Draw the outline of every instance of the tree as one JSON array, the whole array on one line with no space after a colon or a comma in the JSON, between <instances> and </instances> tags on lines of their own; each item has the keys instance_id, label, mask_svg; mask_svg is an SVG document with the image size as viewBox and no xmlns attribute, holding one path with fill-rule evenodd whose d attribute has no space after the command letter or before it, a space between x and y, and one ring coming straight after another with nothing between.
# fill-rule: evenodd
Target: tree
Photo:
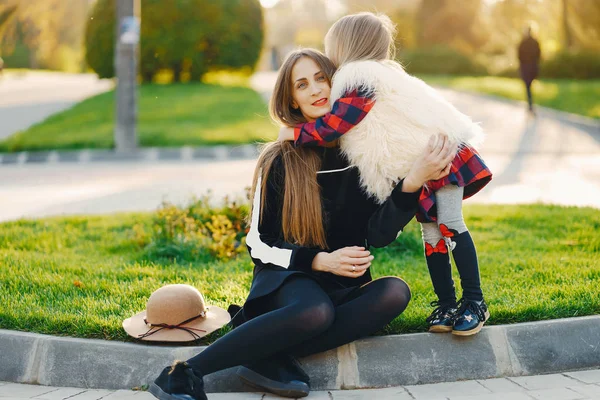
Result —
<instances>
[{"instance_id":1,"label":"tree","mask_svg":"<svg viewBox=\"0 0 600 400\"><path fill-rule=\"evenodd\" d=\"M577 49L600 50L600 2L596 1L580 0L569 0L568 4L563 6L564 13L563 18L568 22L565 26L565 46Z\"/></svg>"},{"instance_id":2,"label":"tree","mask_svg":"<svg viewBox=\"0 0 600 400\"><path fill-rule=\"evenodd\" d=\"M480 48L487 41L487 33L485 28L482 24L481 15L482 4L481 0L463 0L458 8L455 1L447 0L422 0L416 15L418 25L416 38L418 45L424 47L442 45L446 45L467 53L471 53Z\"/></svg>"},{"instance_id":3,"label":"tree","mask_svg":"<svg viewBox=\"0 0 600 400\"><path fill-rule=\"evenodd\" d=\"M95 71L100 78L109 78L115 76L114 65L115 27L114 21L116 14L115 1L103 1L101 0L96 2L86 26L85 39L85 45L86 51L85 56L87 64Z\"/></svg>"},{"instance_id":4,"label":"tree","mask_svg":"<svg viewBox=\"0 0 600 400\"><path fill-rule=\"evenodd\" d=\"M8 25L11 21L11 19L15 14L17 9L17 5L15 3L14 5L10 5L5 7L6 8L0 8L0 37L2 37L4 32L8 26Z\"/></svg>"},{"instance_id":5,"label":"tree","mask_svg":"<svg viewBox=\"0 0 600 400\"><path fill-rule=\"evenodd\" d=\"M215 64L220 67L227 68L239 68L250 65L254 65L258 60L264 38L264 31L262 10L257 4L255 0L235 0L237 1L227 1L224 9L224 21L236 21L232 23L227 22L221 25L221 29L218 48L216 53Z\"/></svg>"},{"instance_id":6,"label":"tree","mask_svg":"<svg viewBox=\"0 0 600 400\"><path fill-rule=\"evenodd\" d=\"M0 0L0 15L8 15L4 23L0 23L0 44L5 55L12 53L17 46L24 46L29 49L30 57L29 66L33 68L39 65L46 67L58 69L66 63L79 64L81 49L81 40L87 12L88 2L84 0ZM69 56L73 60L64 60Z\"/></svg>"},{"instance_id":7,"label":"tree","mask_svg":"<svg viewBox=\"0 0 600 400\"><path fill-rule=\"evenodd\" d=\"M154 75L161 69L169 69L173 71L174 81L180 81L185 74L195 81L203 76L208 70L218 68L238 68L245 67L254 68L260 54L263 38L262 9L258 0L144 0L141 11L140 72L144 81L151 81ZM114 77L113 67L114 31L114 0L98 0L92 12L92 17L88 23L86 35L86 58L90 66L101 77Z\"/></svg>"},{"instance_id":8,"label":"tree","mask_svg":"<svg viewBox=\"0 0 600 400\"><path fill-rule=\"evenodd\" d=\"M564 33L564 37L565 41L564 45L567 50L571 49L573 44L571 30L569 24L569 12L568 7L567 0L562 0L562 18Z\"/></svg>"},{"instance_id":9,"label":"tree","mask_svg":"<svg viewBox=\"0 0 600 400\"><path fill-rule=\"evenodd\" d=\"M411 11L416 9L419 5L420 0L405 0L401 1L395 0L344 0L346 11L350 14L362 11L383 12L389 15L399 11Z\"/></svg>"}]
</instances>

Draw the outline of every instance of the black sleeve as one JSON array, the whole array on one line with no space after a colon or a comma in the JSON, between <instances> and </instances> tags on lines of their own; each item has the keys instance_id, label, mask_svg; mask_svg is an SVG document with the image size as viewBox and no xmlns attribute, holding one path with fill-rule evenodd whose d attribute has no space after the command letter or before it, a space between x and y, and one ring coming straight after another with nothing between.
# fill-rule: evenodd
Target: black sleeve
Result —
<instances>
[{"instance_id":1,"label":"black sleeve","mask_svg":"<svg viewBox=\"0 0 600 400\"><path fill-rule=\"evenodd\" d=\"M386 201L380 205L370 218L368 223L367 242L367 247L372 246L377 248L384 247L393 242L415 215L417 210L419 197L421 190L413 193L402 192L403 179L396 186Z\"/></svg>"},{"instance_id":2,"label":"black sleeve","mask_svg":"<svg viewBox=\"0 0 600 400\"><path fill-rule=\"evenodd\" d=\"M281 217L283 205L284 181L284 169L281 160L275 160L267 178L265 204L261 204L261 179L258 183L254 193L250 229L246 238L246 243L251 257L255 264L271 268L280 269L298 270L308 272L312 270L312 262L314 258L322 249L299 246L284 241L283 238ZM260 221L260 210L265 207L262 221Z\"/></svg>"}]
</instances>

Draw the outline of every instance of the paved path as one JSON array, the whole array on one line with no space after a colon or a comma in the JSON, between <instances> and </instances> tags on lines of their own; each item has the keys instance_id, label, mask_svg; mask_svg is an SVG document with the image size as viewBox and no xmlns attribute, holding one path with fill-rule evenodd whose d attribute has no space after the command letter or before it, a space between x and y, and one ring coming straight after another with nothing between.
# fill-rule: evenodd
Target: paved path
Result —
<instances>
[{"instance_id":1,"label":"paved path","mask_svg":"<svg viewBox=\"0 0 600 400\"><path fill-rule=\"evenodd\" d=\"M443 399L456 400L584 400L600 399L600 370L590 370L569 373L523 377L478 380L377 389L372 389L312 392L306 399L311 400L439 400ZM88 390L76 388L65 388L7 383L0 382L0 399L5 400L101 400L155 400L152 395L144 391L110 390ZM276 396L259 393L220 393L208 395L209 400L263 400L281 398Z\"/></svg>"},{"instance_id":2,"label":"paved path","mask_svg":"<svg viewBox=\"0 0 600 400\"><path fill-rule=\"evenodd\" d=\"M600 125L583 126L569 122L556 113L542 112L536 119L528 117L522 104L448 90L440 91L460 109L482 123L488 135L482 154L495 175L491 184L466 203L523 203L542 202L569 205L600 207ZM163 198L183 203L192 194L201 194L212 188L217 198L225 194L242 194L244 187L250 185L255 161L190 162L140 162L61 164L41 164L7 165L0 167L0 221L24 217L36 217L59 214L99 213L155 209ZM267 96L274 79L274 74L256 74L252 85Z\"/></svg>"},{"instance_id":3,"label":"paved path","mask_svg":"<svg viewBox=\"0 0 600 400\"><path fill-rule=\"evenodd\" d=\"M440 89L441 93L459 109L482 123L487 135L482 154L494 174L494 178L486 189L469 201L506 204L543 202L567 205L600 207L600 120L595 125L583 126L574 124L563 118L560 113L550 112L540 112L537 118L530 117L524 110L524 105L507 101L500 101L487 97L472 95L444 89Z\"/></svg>"},{"instance_id":4,"label":"paved path","mask_svg":"<svg viewBox=\"0 0 600 400\"><path fill-rule=\"evenodd\" d=\"M194 195L205 194L210 188L216 200L226 195L243 196L245 187L251 184L255 160L245 161L213 162L148 162L92 163L76 165L68 164L58 164L11 166L0 167L0 221L15 219L22 216L37 217L61 214L89 214L108 213L116 211L148 211L156 209L164 199L182 205Z\"/></svg>"},{"instance_id":5,"label":"paved path","mask_svg":"<svg viewBox=\"0 0 600 400\"><path fill-rule=\"evenodd\" d=\"M85 98L110 89L112 85L111 80L98 80L94 74L69 74L53 72L9 72L0 77L0 140L43 120L53 114L68 108Z\"/></svg>"}]
</instances>

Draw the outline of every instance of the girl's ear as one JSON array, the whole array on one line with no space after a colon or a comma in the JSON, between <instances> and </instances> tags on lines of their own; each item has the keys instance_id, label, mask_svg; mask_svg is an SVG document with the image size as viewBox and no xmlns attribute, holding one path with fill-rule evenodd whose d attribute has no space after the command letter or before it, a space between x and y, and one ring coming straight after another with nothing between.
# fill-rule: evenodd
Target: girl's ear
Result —
<instances>
[{"instance_id":1,"label":"girl's ear","mask_svg":"<svg viewBox=\"0 0 600 400\"><path fill-rule=\"evenodd\" d=\"M292 104L292 108L297 109L298 109L298 106L296 102L294 101L292 101L291 106Z\"/></svg>"}]
</instances>

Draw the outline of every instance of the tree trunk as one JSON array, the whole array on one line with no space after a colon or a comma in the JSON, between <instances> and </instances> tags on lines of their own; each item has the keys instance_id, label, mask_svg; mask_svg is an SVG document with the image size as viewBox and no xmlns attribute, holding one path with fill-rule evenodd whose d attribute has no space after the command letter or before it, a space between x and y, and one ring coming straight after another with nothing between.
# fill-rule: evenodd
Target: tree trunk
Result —
<instances>
[{"instance_id":1,"label":"tree trunk","mask_svg":"<svg viewBox=\"0 0 600 400\"><path fill-rule=\"evenodd\" d=\"M141 74L143 82L146 83L152 83L153 78L154 74L153 71L146 70L142 70Z\"/></svg>"},{"instance_id":2,"label":"tree trunk","mask_svg":"<svg viewBox=\"0 0 600 400\"><path fill-rule=\"evenodd\" d=\"M38 69L39 67L39 65L37 55L35 50L31 49L28 48L29 56L29 68L32 69Z\"/></svg>"},{"instance_id":3,"label":"tree trunk","mask_svg":"<svg viewBox=\"0 0 600 400\"><path fill-rule=\"evenodd\" d=\"M173 81L177 83L181 82L182 68L181 64L179 63L177 63L172 66L173 76Z\"/></svg>"},{"instance_id":4,"label":"tree trunk","mask_svg":"<svg viewBox=\"0 0 600 400\"><path fill-rule=\"evenodd\" d=\"M568 4L567 0L562 0L562 7L563 13L562 17L563 19L564 41L565 41L564 45L567 50L571 50L572 46L572 34L570 29L569 20Z\"/></svg>"}]
</instances>

